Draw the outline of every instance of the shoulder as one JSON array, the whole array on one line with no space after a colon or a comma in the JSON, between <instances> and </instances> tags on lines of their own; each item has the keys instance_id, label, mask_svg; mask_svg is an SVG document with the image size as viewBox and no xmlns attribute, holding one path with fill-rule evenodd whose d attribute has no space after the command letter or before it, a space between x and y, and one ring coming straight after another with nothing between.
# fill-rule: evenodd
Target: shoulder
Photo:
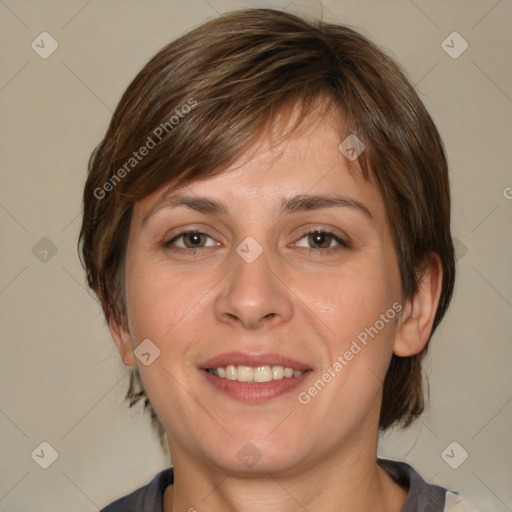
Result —
<instances>
[{"instance_id":1,"label":"shoulder","mask_svg":"<svg viewBox=\"0 0 512 512\"><path fill-rule=\"evenodd\" d=\"M409 489L407 499L402 512L444 512L445 506L447 489L436 485L429 484L409 465L403 462L379 459L378 464L399 484Z\"/></svg>"},{"instance_id":2,"label":"shoulder","mask_svg":"<svg viewBox=\"0 0 512 512\"><path fill-rule=\"evenodd\" d=\"M485 504L475 501L473 497L470 499L466 496L439 486L427 483L411 466L403 462L379 459L378 464L399 484L409 488L408 498L401 512L482 512L503 510L496 508L494 503L487 502Z\"/></svg>"},{"instance_id":3,"label":"shoulder","mask_svg":"<svg viewBox=\"0 0 512 512\"><path fill-rule=\"evenodd\" d=\"M163 509L163 496L166 488L173 483L173 468L167 468L159 473L146 485L125 496L118 499L100 510L100 512L161 512Z\"/></svg>"}]
</instances>

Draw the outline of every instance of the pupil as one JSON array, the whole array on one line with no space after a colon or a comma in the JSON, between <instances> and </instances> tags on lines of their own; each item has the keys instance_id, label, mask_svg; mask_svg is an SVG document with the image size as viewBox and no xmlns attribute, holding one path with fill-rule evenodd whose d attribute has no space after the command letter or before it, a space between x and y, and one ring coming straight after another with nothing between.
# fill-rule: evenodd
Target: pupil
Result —
<instances>
[{"instance_id":1,"label":"pupil","mask_svg":"<svg viewBox=\"0 0 512 512\"><path fill-rule=\"evenodd\" d=\"M197 246L201 244L201 234L197 233L189 233L189 243L193 246Z\"/></svg>"},{"instance_id":2,"label":"pupil","mask_svg":"<svg viewBox=\"0 0 512 512\"><path fill-rule=\"evenodd\" d=\"M328 246L329 244L329 239L327 235L322 233L315 233L311 235L311 236L313 244L318 245L323 247ZM326 244L326 239L327 240L327 246Z\"/></svg>"}]
</instances>

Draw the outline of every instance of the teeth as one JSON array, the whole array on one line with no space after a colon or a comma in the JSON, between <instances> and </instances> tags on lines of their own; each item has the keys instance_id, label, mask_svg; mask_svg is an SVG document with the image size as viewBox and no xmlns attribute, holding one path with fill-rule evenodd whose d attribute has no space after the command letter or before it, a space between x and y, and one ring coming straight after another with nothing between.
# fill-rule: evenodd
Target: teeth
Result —
<instances>
[{"instance_id":1,"label":"teeth","mask_svg":"<svg viewBox=\"0 0 512 512\"><path fill-rule=\"evenodd\" d=\"M260 366L256 368L255 368L253 372L253 380L256 382L268 382L272 380L273 380L272 369L270 366Z\"/></svg>"},{"instance_id":2,"label":"teeth","mask_svg":"<svg viewBox=\"0 0 512 512\"><path fill-rule=\"evenodd\" d=\"M278 380L283 378L285 373L285 368L282 366L275 366L273 367L272 368L272 377L274 380Z\"/></svg>"},{"instance_id":3,"label":"teeth","mask_svg":"<svg viewBox=\"0 0 512 512\"><path fill-rule=\"evenodd\" d=\"M294 370L291 368L278 365L274 366L264 365L256 367L252 367L243 365L228 365L225 367L218 367L214 369L208 369L209 372L218 377L240 382L260 383L269 382L273 380L280 380L284 378L300 377L305 371Z\"/></svg>"},{"instance_id":4,"label":"teeth","mask_svg":"<svg viewBox=\"0 0 512 512\"><path fill-rule=\"evenodd\" d=\"M237 369L236 367L232 365L227 365L225 371L225 377L229 380L237 380ZM217 371L217 376L220 376Z\"/></svg>"},{"instance_id":5,"label":"teeth","mask_svg":"<svg viewBox=\"0 0 512 512\"><path fill-rule=\"evenodd\" d=\"M239 365L237 371L237 381L242 382L250 382L254 380L254 369L252 368L247 366L243 366Z\"/></svg>"}]
</instances>

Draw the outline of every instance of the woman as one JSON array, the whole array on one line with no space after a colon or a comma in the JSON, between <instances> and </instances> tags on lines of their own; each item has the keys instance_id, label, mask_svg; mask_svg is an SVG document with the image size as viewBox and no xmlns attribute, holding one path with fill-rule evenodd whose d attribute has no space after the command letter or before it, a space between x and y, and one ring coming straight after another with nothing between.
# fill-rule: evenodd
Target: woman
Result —
<instances>
[{"instance_id":1,"label":"woman","mask_svg":"<svg viewBox=\"0 0 512 512\"><path fill-rule=\"evenodd\" d=\"M203 25L163 48L142 70L123 95L104 138L92 156L84 196L81 250L89 284L98 296L123 363L133 367L128 396L131 404L143 398L172 455L173 467L160 473L146 486L104 508L104 512L127 511L229 510L442 511L457 499L445 489L428 484L407 464L377 459L378 432L394 425L408 426L423 410L421 363L433 333L448 308L454 284L454 254L450 230L450 198L446 158L438 132L411 84L393 61L368 40L348 27L304 20L276 10L258 9L232 12Z\"/></svg>"}]
</instances>

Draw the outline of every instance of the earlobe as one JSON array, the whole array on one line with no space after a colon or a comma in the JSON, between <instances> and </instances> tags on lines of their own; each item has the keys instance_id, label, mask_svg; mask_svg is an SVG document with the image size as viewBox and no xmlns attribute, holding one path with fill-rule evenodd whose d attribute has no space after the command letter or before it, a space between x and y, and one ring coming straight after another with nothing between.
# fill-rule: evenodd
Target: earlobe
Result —
<instances>
[{"instance_id":1,"label":"earlobe","mask_svg":"<svg viewBox=\"0 0 512 512\"><path fill-rule=\"evenodd\" d=\"M442 265L439 256L433 253L429 257L429 265L424 271L421 281L413 298L407 300L403 310L395 341L393 353L400 357L408 357L421 352L427 343L431 333L434 320L440 298L442 286Z\"/></svg>"},{"instance_id":2,"label":"earlobe","mask_svg":"<svg viewBox=\"0 0 512 512\"><path fill-rule=\"evenodd\" d=\"M127 366L136 366L136 360L134 355L131 336L127 330L112 316L110 317L108 324L111 335L123 362Z\"/></svg>"}]
</instances>

